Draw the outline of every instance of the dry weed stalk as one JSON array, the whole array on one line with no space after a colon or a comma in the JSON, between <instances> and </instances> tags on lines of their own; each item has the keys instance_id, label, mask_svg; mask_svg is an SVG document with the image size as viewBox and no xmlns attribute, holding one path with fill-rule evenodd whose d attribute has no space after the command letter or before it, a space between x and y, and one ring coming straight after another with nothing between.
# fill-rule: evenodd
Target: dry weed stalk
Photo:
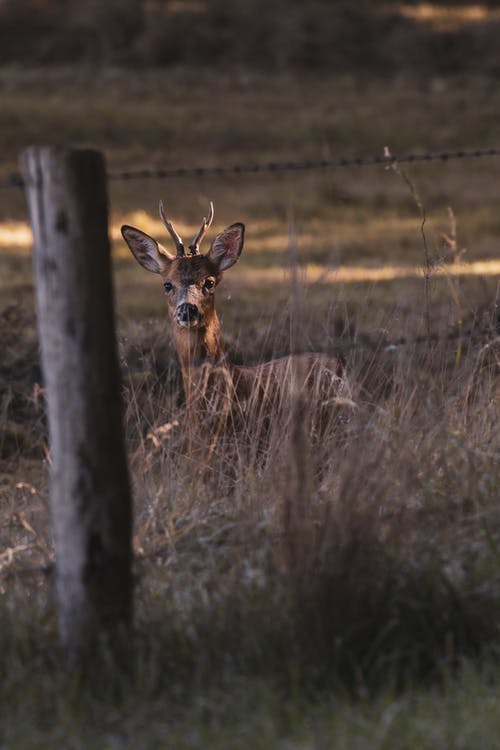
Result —
<instances>
[{"instance_id":1,"label":"dry weed stalk","mask_svg":"<svg viewBox=\"0 0 500 750\"><path fill-rule=\"evenodd\" d=\"M431 277L434 267L434 261L430 254L425 228L427 219L426 214L426 210L414 183L408 175L406 171L401 168L396 157L391 162L385 169L391 169L400 177L401 177L407 186L418 210L421 218L420 231L422 239L424 254L424 317L427 336L431 337L430 297L430 283ZM384 147L384 156L392 159L389 147Z\"/></svg>"},{"instance_id":2,"label":"dry weed stalk","mask_svg":"<svg viewBox=\"0 0 500 750\"><path fill-rule=\"evenodd\" d=\"M454 307L455 313L456 328L458 335L455 362L458 367L460 363L463 348L461 337L463 329L463 321L461 293L461 281L459 275L453 276L447 272L446 265L458 263L462 261L463 255L467 252L465 248L459 246L457 235L457 222L455 214L451 206L447 209L450 227L448 233L439 233L438 238L441 243L441 248L437 247L437 252L441 254L440 261L445 271L447 281Z\"/></svg>"}]
</instances>

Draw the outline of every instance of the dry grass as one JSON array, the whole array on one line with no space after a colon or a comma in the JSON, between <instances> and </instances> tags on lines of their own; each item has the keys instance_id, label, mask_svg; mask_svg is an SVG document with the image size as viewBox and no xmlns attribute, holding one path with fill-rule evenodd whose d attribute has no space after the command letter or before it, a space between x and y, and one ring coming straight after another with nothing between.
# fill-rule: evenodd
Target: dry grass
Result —
<instances>
[{"instance_id":1,"label":"dry grass","mask_svg":"<svg viewBox=\"0 0 500 750\"><path fill-rule=\"evenodd\" d=\"M242 217L249 224L248 243L240 264L226 276L217 301L231 358L248 364L284 353L293 348L345 353L350 386L349 403L328 398L255 405L242 424L227 423L198 446L210 455L209 470L200 474L184 450L182 389L157 280L140 271L117 245L115 263L126 430L134 486L136 603L134 683L116 675L100 654L101 681L94 693L82 691L78 675L66 675L58 658L50 574L52 559L47 503L47 438L32 305L32 283L21 196L10 195L2 209L9 238L1 252L0 377L0 628L5 646L0 657L0 725L7 747L307 747L321 745L393 748L438 745L487 746L498 725L492 686L498 685L497 653L499 610L499 340L478 335L483 328L498 330L498 282L495 275L457 275L457 257L465 246L470 263L497 262L496 165L411 171L427 210L427 236L432 257L428 315L441 343L387 347L396 337L423 333L423 280L411 272L423 259L420 216L404 184L391 172L345 173L345 178L309 175L246 182L186 181L169 199L176 222L187 235L199 223L208 195L221 206L216 228ZM152 206L173 187L113 185L113 228L124 220L157 232ZM273 119L290 94L273 81L262 93ZM407 269L405 278L359 281L360 268L381 274L380 266ZM290 234L296 239L300 285L290 293ZM179 92L176 138L191 117ZM301 94L326 107L327 85ZM163 110L157 98L165 85L151 78L154 117ZM258 93L242 86L235 98L249 106ZM459 343L445 338L462 330L479 333ZM345 103L355 106L355 91L344 82ZM190 155L193 142L187 139L179 154ZM485 721L479 730L472 712L478 710ZM149 145L146 139L136 152L141 160ZM102 118L97 141L106 146ZM316 269L325 263L328 272L316 278ZM456 228L446 206L454 205ZM210 144L218 141L208 124ZM492 663L486 675L478 665Z\"/></svg>"},{"instance_id":2,"label":"dry grass","mask_svg":"<svg viewBox=\"0 0 500 750\"><path fill-rule=\"evenodd\" d=\"M466 660L494 657L498 636L499 464L498 396L500 365L499 341L464 342L459 363L450 344L372 351L357 348L348 354L347 366L355 409L349 404L296 401L265 414L257 407L237 429L229 422L219 434L208 470L200 474L184 451L179 374L166 337L160 327L137 324L121 342L127 433L135 495L136 609L136 684L102 680L96 696L77 706L79 693L58 665L46 574L28 570L51 562L44 476L20 486L18 479L38 466L46 439L40 406L30 394L29 378L9 387L22 412L26 443L9 452L3 441L2 543L13 551L2 556L3 634L12 645L2 655L2 703L9 704L28 674L31 686L21 703L34 718L25 733L12 717L4 724L7 737L28 747L32 738L45 737L56 747L71 736L84 747L101 740L124 748L148 741L182 747L192 730L199 733L201 745L218 747L235 735L237 721L247 725L249 748L259 730L245 716L250 702L257 701L255 721L267 723L272 740L302 735L308 695L328 695L346 687L359 700L386 685L389 706L402 686L424 679L434 681ZM24 367L36 365L30 340L14 347L18 363L24 346ZM12 311L3 320L13 339L26 323ZM418 729L409 720L406 687L400 697L409 737ZM320 733L326 737L333 731L326 714L317 719ZM347 718L349 700L342 698L346 737L355 736ZM98 718L94 729L83 729L89 710ZM303 320L298 335L306 341L311 335ZM143 714L149 723L147 730L131 718ZM111 716L130 716L119 726ZM258 356L246 339L248 355ZM210 706L199 714L204 699ZM168 703L167 717L159 709Z\"/></svg>"}]
</instances>

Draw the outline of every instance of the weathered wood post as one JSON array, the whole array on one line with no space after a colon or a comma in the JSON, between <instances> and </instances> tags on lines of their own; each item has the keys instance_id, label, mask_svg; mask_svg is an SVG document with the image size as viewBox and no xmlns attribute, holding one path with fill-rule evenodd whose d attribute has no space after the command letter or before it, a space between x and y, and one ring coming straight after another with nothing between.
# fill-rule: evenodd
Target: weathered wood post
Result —
<instances>
[{"instance_id":1,"label":"weathered wood post","mask_svg":"<svg viewBox=\"0 0 500 750\"><path fill-rule=\"evenodd\" d=\"M22 154L21 161L34 240L34 263L39 336L48 412L52 466L50 503L56 558L60 637L71 658L84 657L104 637L126 630L132 611L131 540L131 505L127 464L122 428L120 381L115 335L105 164L101 153L89 150L65 150L49 147L31 147Z\"/></svg>"}]
</instances>

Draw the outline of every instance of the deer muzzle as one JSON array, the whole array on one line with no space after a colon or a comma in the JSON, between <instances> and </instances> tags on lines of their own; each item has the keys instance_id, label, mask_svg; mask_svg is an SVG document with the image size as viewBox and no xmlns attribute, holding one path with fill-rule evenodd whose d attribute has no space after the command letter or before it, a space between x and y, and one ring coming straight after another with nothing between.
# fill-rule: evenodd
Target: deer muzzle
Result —
<instances>
[{"instance_id":1,"label":"deer muzzle","mask_svg":"<svg viewBox=\"0 0 500 750\"><path fill-rule=\"evenodd\" d=\"M177 306L174 317L176 323L180 326L189 328L198 326L201 319L201 315L197 305L185 302Z\"/></svg>"}]
</instances>

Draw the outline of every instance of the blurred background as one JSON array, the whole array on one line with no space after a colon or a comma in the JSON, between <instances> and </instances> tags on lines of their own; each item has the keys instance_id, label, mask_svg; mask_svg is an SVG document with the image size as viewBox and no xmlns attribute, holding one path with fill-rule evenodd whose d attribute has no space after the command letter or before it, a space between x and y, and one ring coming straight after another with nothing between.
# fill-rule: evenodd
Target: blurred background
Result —
<instances>
[{"instance_id":1,"label":"blurred background","mask_svg":"<svg viewBox=\"0 0 500 750\"><path fill-rule=\"evenodd\" d=\"M23 192L9 185L22 149L31 144L90 146L104 151L110 171L205 167L383 154L385 146L394 154L495 146L498 142L500 50L500 10L495 3L360 2L275 0L146 0L87 0L0 0L0 222L0 304L19 297L31 306L30 238ZM120 223L137 223L152 233L163 233L156 212L160 196L183 232L194 233L210 199L215 201L217 227L240 219L247 223L247 244L241 267L261 283L288 264L289 229L293 223L301 264L318 269L343 266L384 267L383 280L392 278L387 266L412 266L422 261L421 211L424 207L431 253L438 259L449 256L451 242L463 260L492 262L498 257L496 240L500 223L495 206L498 158L412 165L405 172L411 183L385 166L281 173L206 175L178 178L110 181L111 229L117 263L120 310L161 316L163 300L150 294L154 281L132 269L119 234ZM386 288L358 269L354 297L366 277L373 294L386 298ZM409 299L404 281L389 290L391 300L400 298ZM246 323L256 314L252 303L235 311ZM499 272L494 264L485 273Z\"/></svg>"},{"instance_id":2,"label":"blurred background","mask_svg":"<svg viewBox=\"0 0 500 750\"><path fill-rule=\"evenodd\" d=\"M352 73L367 72L391 76L400 73L427 75L472 72L497 74L500 70L500 52L498 42L500 11L496 2L409 2L364 0L354 3L343 0L235 0L229 3L224 0L90 0L84 3L73 0L2 0L0 7L0 62L5 63L34 64L72 64L76 62L94 65L161 66L201 64L220 67L241 66L270 71L289 69Z\"/></svg>"}]
</instances>

